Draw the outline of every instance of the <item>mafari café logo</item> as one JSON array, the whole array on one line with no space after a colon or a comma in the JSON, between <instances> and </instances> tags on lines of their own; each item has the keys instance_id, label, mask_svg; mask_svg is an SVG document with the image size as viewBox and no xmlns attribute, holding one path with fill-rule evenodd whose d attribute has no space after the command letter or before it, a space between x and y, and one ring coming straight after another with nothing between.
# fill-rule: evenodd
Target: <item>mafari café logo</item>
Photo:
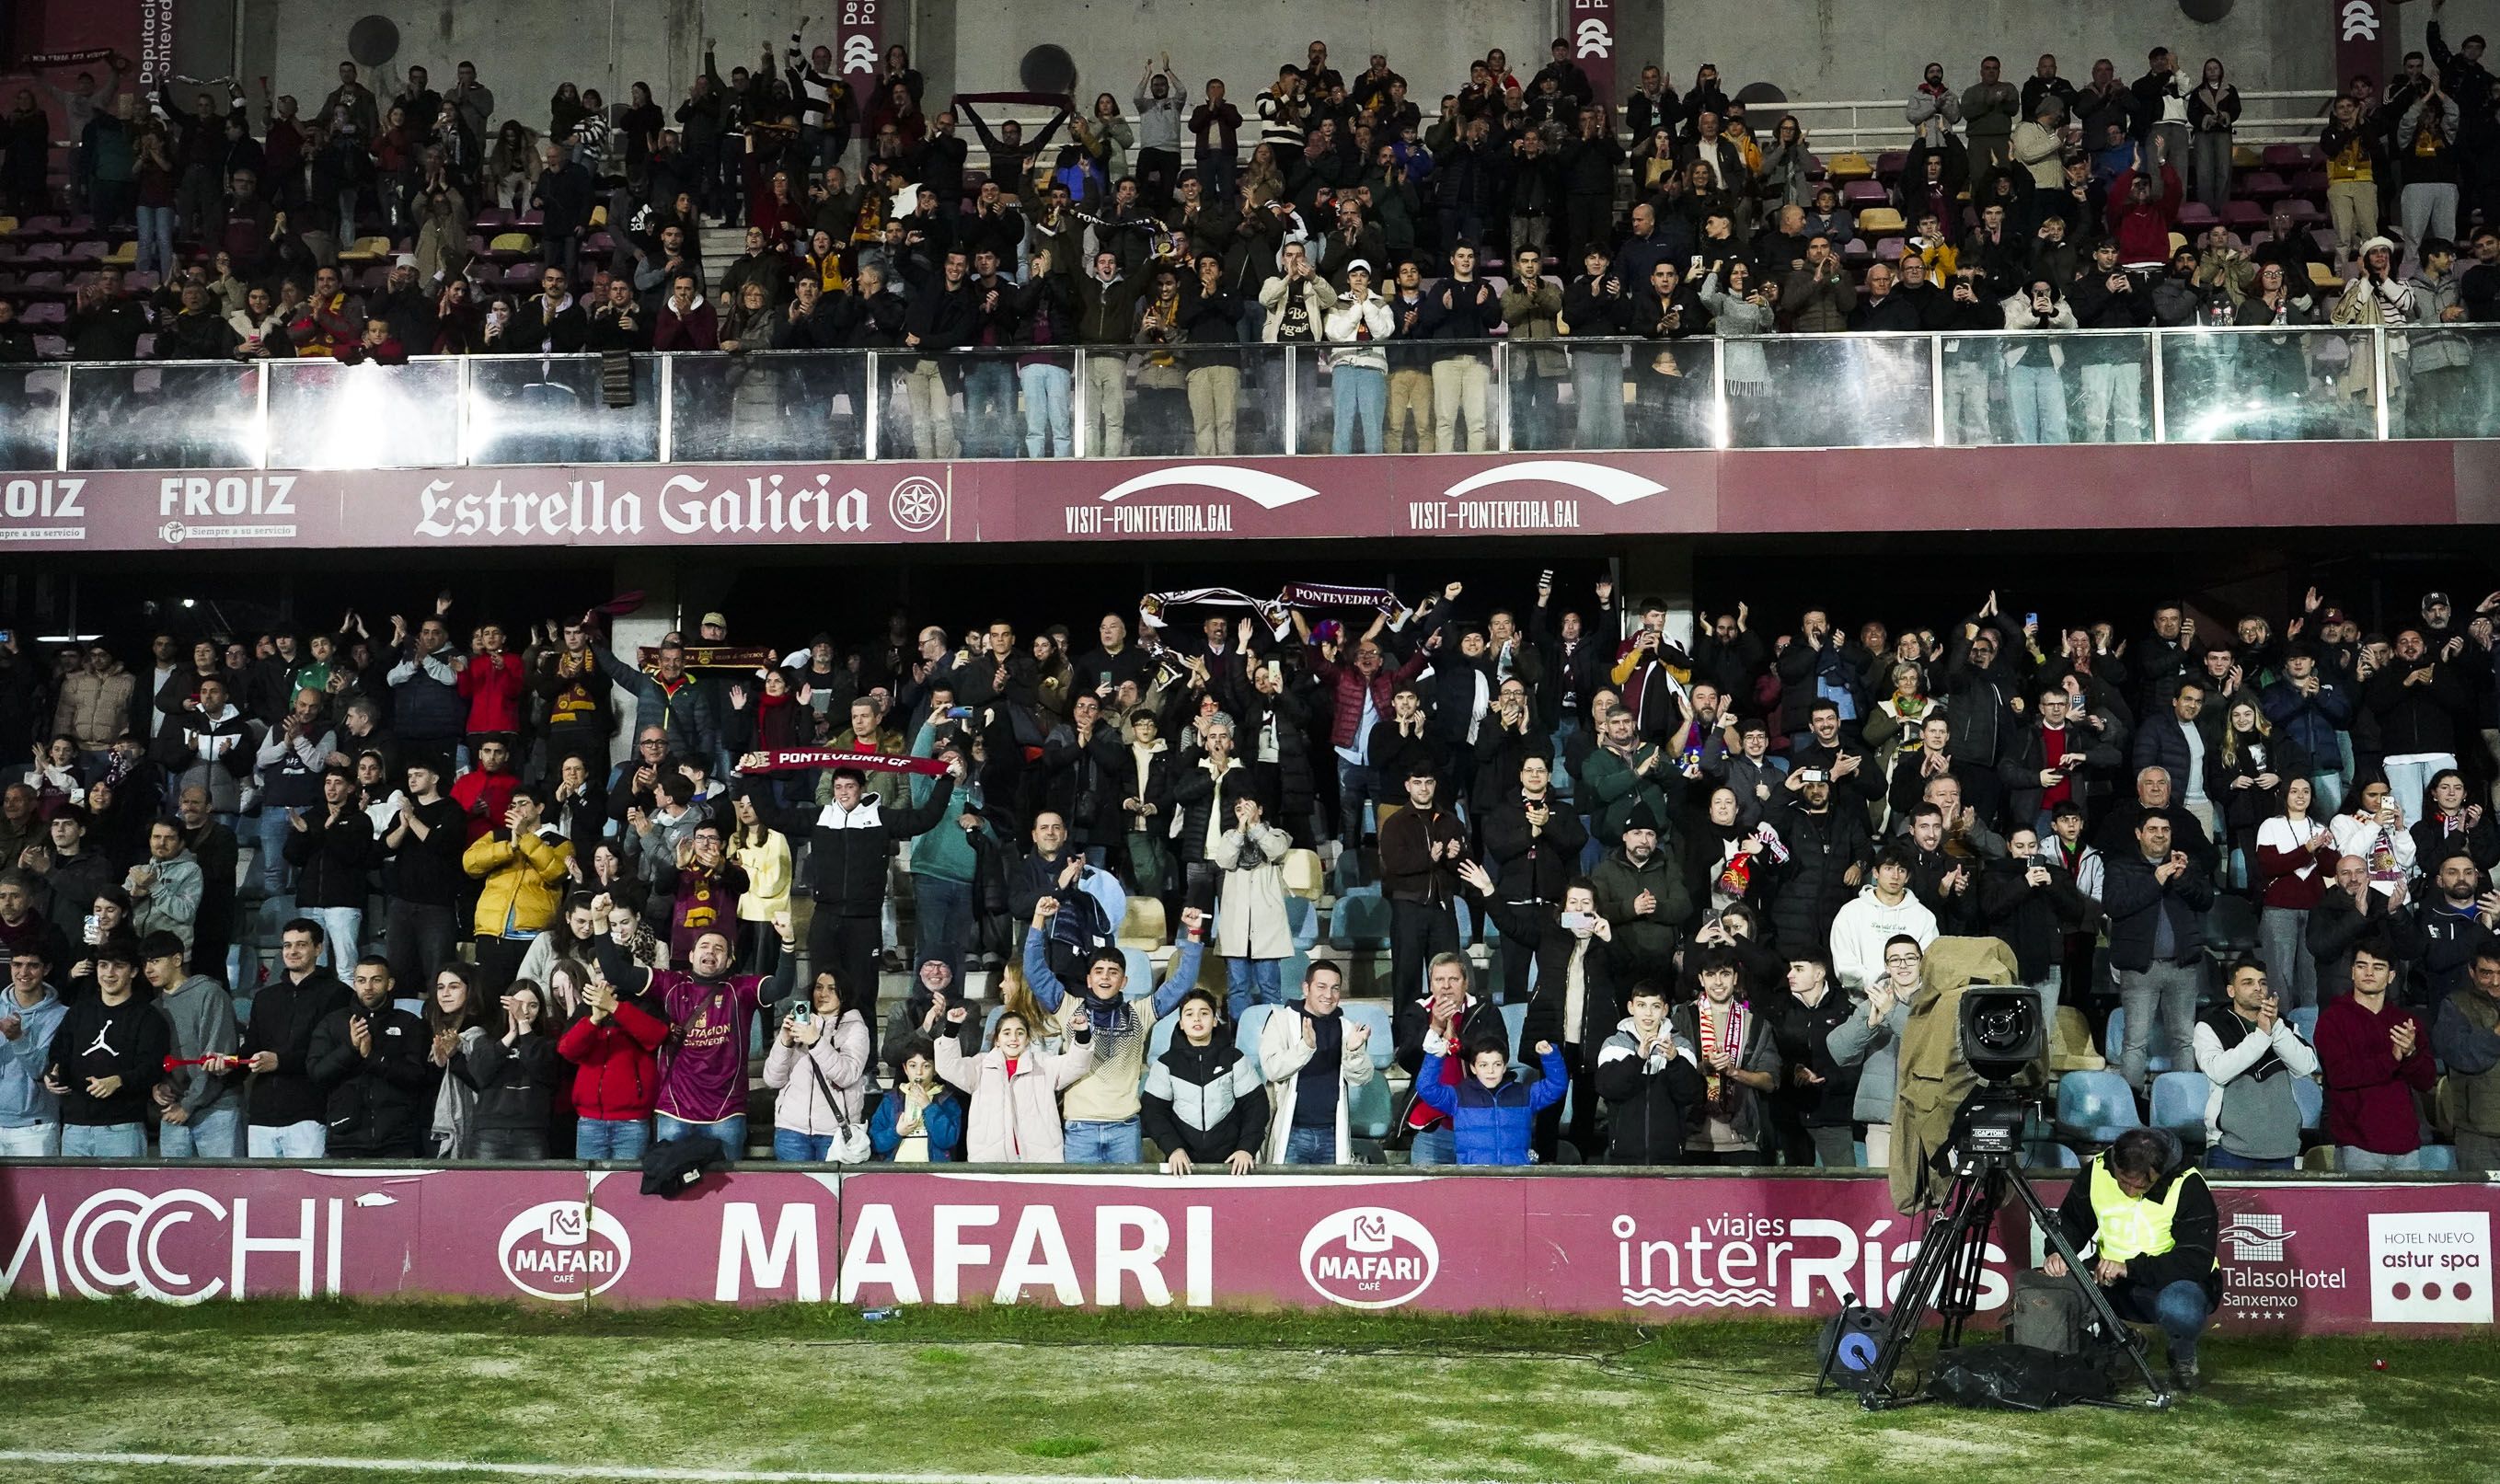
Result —
<instances>
[{"instance_id":1,"label":"mafari caf\u00e9 logo","mask_svg":"<svg viewBox=\"0 0 2500 1484\"><path fill-rule=\"evenodd\" d=\"M1299 1252L1301 1271L1314 1291L1339 1305L1374 1309L1395 1307L1421 1296L1437 1274L1439 1257L1434 1237L1420 1221L1401 1211L1376 1207L1358 1207L1337 1211L1316 1223L1304 1239Z\"/></svg>"},{"instance_id":2,"label":"mafari caf\u00e9 logo","mask_svg":"<svg viewBox=\"0 0 2500 1484\"><path fill-rule=\"evenodd\" d=\"M631 1238L618 1218L577 1200L543 1203L518 1213L505 1227L498 1244L499 1263L506 1276L516 1288L535 1297L561 1302L579 1301L605 1291L622 1278L631 1259Z\"/></svg>"}]
</instances>

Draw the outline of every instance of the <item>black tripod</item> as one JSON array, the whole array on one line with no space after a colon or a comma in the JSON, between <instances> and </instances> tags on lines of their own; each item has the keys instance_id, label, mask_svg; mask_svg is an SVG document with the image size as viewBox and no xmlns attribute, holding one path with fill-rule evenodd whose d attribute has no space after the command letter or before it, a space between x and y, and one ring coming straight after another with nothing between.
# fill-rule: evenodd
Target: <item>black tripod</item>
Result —
<instances>
[{"instance_id":1,"label":"black tripod","mask_svg":"<svg viewBox=\"0 0 2500 1484\"><path fill-rule=\"evenodd\" d=\"M1888 1320L1860 1397L1863 1408L1877 1410L1913 1403L1922 1398L1897 1390L1892 1383L1931 1306L1941 1320L1940 1349L1957 1348L1967 1320L1975 1313L1990 1230L2009 1193L2019 1197L2032 1223L2066 1267L2066 1278L2085 1299L2109 1335L2124 1339L2127 1356L2150 1390L2154 1409L2166 1409L2173 1398L2147 1362L2143 1345L2122 1322L2054 1216L2020 1170L2019 1134L2029 1106L2023 1100L1981 1092L1961 1108L1944 1157L1953 1171L1953 1183L1927 1232Z\"/></svg>"}]
</instances>

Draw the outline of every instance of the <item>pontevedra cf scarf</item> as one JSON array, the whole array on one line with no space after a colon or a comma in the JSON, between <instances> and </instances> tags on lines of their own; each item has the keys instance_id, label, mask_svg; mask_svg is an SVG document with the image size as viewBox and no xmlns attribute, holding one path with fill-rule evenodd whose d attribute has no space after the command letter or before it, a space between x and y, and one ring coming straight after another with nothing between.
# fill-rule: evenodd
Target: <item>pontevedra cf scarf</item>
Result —
<instances>
[{"instance_id":1,"label":"pontevedra cf scarf","mask_svg":"<svg viewBox=\"0 0 2500 1484\"><path fill-rule=\"evenodd\" d=\"M741 760L740 773L746 774L801 770L851 768L866 771L877 770L934 776L947 773L947 763L941 759L891 755L822 748L788 748L767 750Z\"/></svg>"},{"instance_id":2,"label":"pontevedra cf scarf","mask_svg":"<svg viewBox=\"0 0 2500 1484\"><path fill-rule=\"evenodd\" d=\"M1191 605L1244 609L1256 612L1270 629L1272 637L1281 640L1289 629L1293 610L1353 609L1373 610L1388 616L1392 630L1399 629L1416 612L1388 588L1309 583L1288 583L1273 600L1256 598L1235 588L1214 586L1173 590L1146 595L1140 599L1140 618L1145 626L1158 630L1167 626L1166 612L1174 608Z\"/></svg>"}]
</instances>

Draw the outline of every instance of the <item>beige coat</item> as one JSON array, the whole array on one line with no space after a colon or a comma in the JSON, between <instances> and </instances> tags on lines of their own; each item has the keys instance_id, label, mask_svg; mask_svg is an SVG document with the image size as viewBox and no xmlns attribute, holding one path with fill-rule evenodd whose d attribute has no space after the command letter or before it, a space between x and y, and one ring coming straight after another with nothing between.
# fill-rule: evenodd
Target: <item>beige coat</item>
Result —
<instances>
[{"instance_id":1,"label":"beige coat","mask_svg":"<svg viewBox=\"0 0 2500 1484\"><path fill-rule=\"evenodd\" d=\"M1259 1059L1262 1074L1266 1079L1271 1113L1260 1164L1282 1164L1293 1127L1299 1073L1312 1058L1313 1048L1302 1036L1302 1017L1293 1006L1268 1015L1261 1035ZM1375 1074L1368 1043L1356 1047L1349 1033L1340 1061L1340 1091L1335 1109L1336 1164L1352 1164L1348 1100L1341 1091L1369 1082Z\"/></svg>"},{"instance_id":2,"label":"beige coat","mask_svg":"<svg viewBox=\"0 0 2500 1484\"><path fill-rule=\"evenodd\" d=\"M1263 822L1247 830L1229 830L1218 839L1211 853L1212 862L1224 873L1218 904L1216 952L1223 958L1286 959L1293 955L1292 932L1287 916L1280 862L1292 847L1289 835L1277 827Z\"/></svg>"},{"instance_id":3,"label":"beige coat","mask_svg":"<svg viewBox=\"0 0 2500 1484\"><path fill-rule=\"evenodd\" d=\"M128 721L136 679L117 663L104 676L82 668L63 680L53 721L53 735L70 735L87 751L101 751L112 746Z\"/></svg>"},{"instance_id":4,"label":"beige coat","mask_svg":"<svg viewBox=\"0 0 2500 1484\"><path fill-rule=\"evenodd\" d=\"M968 1094L966 1156L970 1162L1056 1164L1064 1159L1064 1134L1056 1093L1084 1076L1093 1067L1092 1041L1056 1055L1029 1046L1011 1078L1006 1074L1004 1054L994 1047L975 1057L966 1057L951 1034L937 1039L937 1069L940 1078Z\"/></svg>"},{"instance_id":5,"label":"beige coat","mask_svg":"<svg viewBox=\"0 0 2500 1484\"><path fill-rule=\"evenodd\" d=\"M1940 1203L1945 1190L1927 1163L1949 1139L1954 1117L1979 1082L1958 1042L1961 993L1971 984L2018 984L2022 982L2011 949L1993 938L1938 938L1927 946L1924 981L1910 1001L1908 1023L1901 1036L1896 1061L1896 1084L1889 1180L1897 1210L1909 1213Z\"/></svg>"}]
</instances>

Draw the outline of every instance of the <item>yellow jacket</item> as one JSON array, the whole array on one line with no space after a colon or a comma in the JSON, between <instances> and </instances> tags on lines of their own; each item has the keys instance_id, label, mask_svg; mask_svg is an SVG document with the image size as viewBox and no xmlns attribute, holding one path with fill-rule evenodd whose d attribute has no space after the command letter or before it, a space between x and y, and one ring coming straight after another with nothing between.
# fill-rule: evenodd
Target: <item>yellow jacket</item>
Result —
<instances>
[{"instance_id":1,"label":"yellow jacket","mask_svg":"<svg viewBox=\"0 0 2500 1484\"><path fill-rule=\"evenodd\" d=\"M552 925L562 900L573 844L554 827L542 825L536 833L512 840L491 832L472 842L463 854L464 871L483 882L474 916L474 932L480 937L517 937L534 935Z\"/></svg>"}]
</instances>

